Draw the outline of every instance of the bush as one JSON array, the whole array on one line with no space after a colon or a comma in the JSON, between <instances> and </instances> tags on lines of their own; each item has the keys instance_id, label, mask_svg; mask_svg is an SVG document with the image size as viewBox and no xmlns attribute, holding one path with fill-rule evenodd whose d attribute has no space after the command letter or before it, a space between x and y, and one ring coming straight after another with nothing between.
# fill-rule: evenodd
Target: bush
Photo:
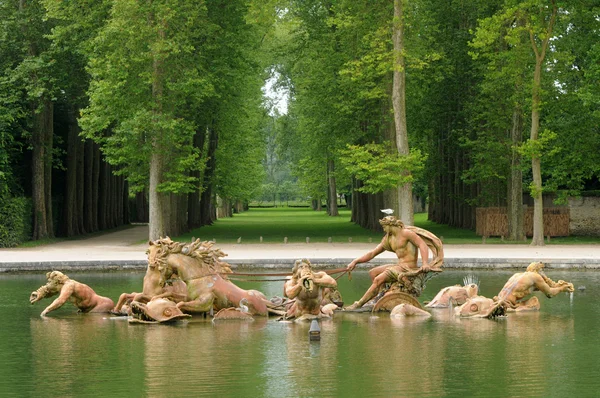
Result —
<instances>
[{"instance_id":1,"label":"bush","mask_svg":"<svg viewBox=\"0 0 600 398\"><path fill-rule=\"evenodd\" d=\"M0 247L13 247L18 245L31 238L32 220L32 207L30 198L21 197L5 197L0 199Z\"/></svg>"}]
</instances>

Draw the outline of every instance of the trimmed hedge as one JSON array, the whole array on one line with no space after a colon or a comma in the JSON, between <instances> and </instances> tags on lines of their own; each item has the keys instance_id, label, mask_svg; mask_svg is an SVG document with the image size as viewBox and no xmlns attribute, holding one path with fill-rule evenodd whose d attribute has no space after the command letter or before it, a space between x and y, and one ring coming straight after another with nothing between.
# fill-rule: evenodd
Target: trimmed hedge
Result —
<instances>
[{"instance_id":1,"label":"trimmed hedge","mask_svg":"<svg viewBox=\"0 0 600 398\"><path fill-rule=\"evenodd\" d=\"M0 199L0 247L13 247L17 246L25 241L30 240L32 229L32 206L30 198L20 197L5 197Z\"/></svg>"}]
</instances>

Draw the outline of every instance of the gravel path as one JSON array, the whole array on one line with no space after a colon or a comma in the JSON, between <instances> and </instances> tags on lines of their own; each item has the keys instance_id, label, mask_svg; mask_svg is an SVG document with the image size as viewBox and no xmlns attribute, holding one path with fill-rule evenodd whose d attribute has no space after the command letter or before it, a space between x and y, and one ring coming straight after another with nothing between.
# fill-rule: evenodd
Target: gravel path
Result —
<instances>
[{"instance_id":1,"label":"gravel path","mask_svg":"<svg viewBox=\"0 0 600 398\"><path fill-rule=\"evenodd\" d=\"M85 239L64 241L53 244L29 248L0 249L0 272L13 271L42 271L59 268L66 269L106 269L145 268L148 233L148 225L135 225L130 228ZM444 245L445 267L452 268L508 268L523 267L534 261L544 261L547 268L565 268L570 269L591 268L600 269L600 240L598 245L551 245L540 247L525 245L474 244L470 245ZM375 243L350 243L228 244L216 245L229 255L224 260L235 266L241 267L252 266L263 268L291 268L294 260L300 258L307 258L317 265L339 267L348 263L355 258L374 248ZM395 257L392 253L384 253L374 260L371 265L392 262Z\"/></svg>"}]
</instances>

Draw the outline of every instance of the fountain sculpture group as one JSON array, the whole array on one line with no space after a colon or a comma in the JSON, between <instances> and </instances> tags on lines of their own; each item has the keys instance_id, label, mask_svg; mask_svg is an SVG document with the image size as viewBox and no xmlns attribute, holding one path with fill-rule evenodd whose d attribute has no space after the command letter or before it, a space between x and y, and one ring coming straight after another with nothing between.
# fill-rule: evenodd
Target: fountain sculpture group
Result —
<instances>
[{"instance_id":1,"label":"fountain sculpture group","mask_svg":"<svg viewBox=\"0 0 600 398\"><path fill-rule=\"evenodd\" d=\"M244 290L233 283L228 276L236 275L222 258L227 255L214 246L214 242L197 240L186 244L164 238L149 242L147 267L141 292L123 293L115 305L111 299L96 294L92 288L57 271L47 273L47 283L32 293L30 297L31 304L47 297L58 296L40 315L45 316L69 301L82 312L105 312L120 316L127 315L130 322L153 323L170 322L191 317L192 314L211 315L214 321L228 319L241 319L252 320L254 316L276 315L281 320L309 320L332 316L335 311L361 312L388 311L392 317L411 316L432 316L417 300L430 277L439 272L443 263L443 248L440 239L428 231L412 226L406 226L391 214L380 220L386 234L375 249L352 261L345 269L330 271L316 271L308 259L297 260L283 287L283 297L268 298L258 290ZM455 316L495 318L510 312L538 310L541 306L536 296L530 296L535 291L540 291L550 298L562 292L574 292L573 284L561 280L554 282L542 272L543 263L533 262L528 266L526 272L514 273L496 297L488 298L478 295L478 283L466 279L464 286L457 285L444 288L427 304L428 308L454 307ZM372 268L369 273L372 283L360 300L345 308L336 280L329 274L335 272L352 272L357 264L367 262L385 251L395 252L399 262ZM421 266L416 265L420 254ZM434 255L429 260L429 251Z\"/></svg>"}]
</instances>

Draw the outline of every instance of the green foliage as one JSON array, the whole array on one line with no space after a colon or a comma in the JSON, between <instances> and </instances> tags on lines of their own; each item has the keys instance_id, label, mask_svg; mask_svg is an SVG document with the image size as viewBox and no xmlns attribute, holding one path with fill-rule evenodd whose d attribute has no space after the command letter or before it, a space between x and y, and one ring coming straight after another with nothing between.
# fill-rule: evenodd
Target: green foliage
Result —
<instances>
[{"instance_id":1,"label":"green foliage","mask_svg":"<svg viewBox=\"0 0 600 398\"><path fill-rule=\"evenodd\" d=\"M32 214L32 207L30 199L22 197L9 197L4 195L0 195L0 247L14 247L31 238Z\"/></svg>"},{"instance_id":2,"label":"green foliage","mask_svg":"<svg viewBox=\"0 0 600 398\"><path fill-rule=\"evenodd\" d=\"M546 155L555 155L560 149L555 147L557 135L555 132L545 129L540 134L539 138L535 140L529 139L518 148L521 155L530 160L535 157L542 159Z\"/></svg>"},{"instance_id":3,"label":"green foliage","mask_svg":"<svg viewBox=\"0 0 600 398\"><path fill-rule=\"evenodd\" d=\"M194 47L216 28L207 22L207 10L205 5L199 2L140 3L132 1L115 2L110 17L93 40L88 69L92 77L89 92L89 105L83 112L80 121L84 136L99 142L108 162L116 166L120 173L127 175L134 187L141 188L148 181L150 156L158 150L164 158L164 174L160 175L158 190L162 192L184 193L192 191L196 182L186 171L201 170L204 164L199 158L199 150L192 145L192 139L198 127L193 121L182 117L182 110L198 104L212 93L213 86L203 66L202 53Z\"/></svg>"},{"instance_id":4,"label":"green foliage","mask_svg":"<svg viewBox=\"0 0 600 398\"><path fill-rule=\"evenodd\" d=\"M304 158L299 161L295 170L294 173L299 179L299 184L301 189L304 194L313 198L314 199L320 199L326 196L327 187L326 170L326 163L321 156L320 158L314 157L316 158Z\"/></svg>"},{"instance_id":5,"label":"green foliage","mask_svg":"<svg viewBox=\"0 0 600 398\"><path fill-rule=\"evenodd\" d=\"M389 145L371 143L362 146L356 145L348 145L346 149L341 151L341 155L342 163L349 173L353 175L358 179L362 181L364 185L359 190L366 193L376 193L399 186L408 182L413 182L415 174L422 171L426 157L417 149L412 149L408 156L401 156L396 152L390 150Z\"/></svg>"},{"instance_id":6,"label":"green foliage","mask_svg":"<svg viewBox=\"0 0 600 398\"><path fill-rule=\"evenodd\" d=\"M557 28L560 33L560 40L553 40L555 58L552 67L555 78L547 83L544 88L549 94L545 106L546 113L545 120L546 126L554 132L553 151L546 153L542 159L545 171L544 182L546 189L556 193L559 201L564 202L568 196L579 196L587 183L600 177L600 97L600 87L597 83L600 79L600 46L596 37L590 33L600 31L599 6L590 2L582 2L568 6L568 13L562 13L563 17L558 20Z\"/></svg>"}]
</instances>

